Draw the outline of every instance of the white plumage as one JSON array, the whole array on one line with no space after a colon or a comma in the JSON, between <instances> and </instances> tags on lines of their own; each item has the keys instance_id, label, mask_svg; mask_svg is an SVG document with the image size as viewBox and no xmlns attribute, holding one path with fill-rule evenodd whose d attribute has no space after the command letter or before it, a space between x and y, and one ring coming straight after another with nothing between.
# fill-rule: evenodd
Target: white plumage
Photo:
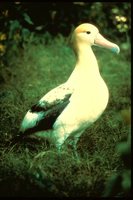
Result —
<instances>
[{"instance_id":1,"label":"white plumage","mask_svg":"<svg viewBox=\"0 0 133 200\"><path fill-rule=\"evenodd\" d=\"M119 54L119 47L115 44L110 42L100 35L99 31L95 26L91 24L86 23L78 26L74 31L72 37L73 48L75 52L77 58L77 62L74 70L66 82L50 91L35 105L28 111L23 120L21 126L20 131L23 137L31 136L48 138L59 150L64 142L68 137L73 137L73 142L76 146L78 139L83 132L88 127L98 119L105 109L107 105L109 96L108 89L105 83L100 74L97 61L91 47L93 45L97 45L102 46L111 50Z\"/></svg>"}]
</instances>

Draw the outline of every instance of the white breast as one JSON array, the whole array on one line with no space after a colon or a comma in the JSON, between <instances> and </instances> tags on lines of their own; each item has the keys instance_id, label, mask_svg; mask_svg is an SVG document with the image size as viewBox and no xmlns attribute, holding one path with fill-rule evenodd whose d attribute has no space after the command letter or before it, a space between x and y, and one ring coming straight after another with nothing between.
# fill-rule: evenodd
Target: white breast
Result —
<instances>
[{"instance_id":1,"label":"white breast","mask_svg":"<svg viewBox=\"0 0 133 200\"><path fill-rule=\"evenodd\" d=\"M57 127L63 126L65 132L73 132L73 130L82 129L87 127L98 119L105 109L107 105L109 96L108 89L100 74L99 73L99 77L94 77L96 78L89 79L89 83L88 85L88 81L85 80L81 82L77 82L76 88L74 93L73 94L70 99L70 103L58 118L55 123L54 126L57 130Z\"/></svg>"}]
</instances>

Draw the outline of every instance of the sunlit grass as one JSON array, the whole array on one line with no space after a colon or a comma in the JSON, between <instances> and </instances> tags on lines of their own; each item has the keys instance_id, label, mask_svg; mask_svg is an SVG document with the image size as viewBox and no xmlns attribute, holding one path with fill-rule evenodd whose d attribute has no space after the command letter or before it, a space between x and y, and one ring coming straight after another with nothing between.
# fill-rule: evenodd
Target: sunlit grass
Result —
<instances>
[{"instance_id":1,"label":"sunlit grass","mask_svg":"<svg viewBox=\"0 0 133 200\"><path fill-rule=\"evenodd\" d=\"M99 120L84 132L78 144L78 151L79 159L75 158L71 149L64 150L59 156L55 150L50 150L48 144L44 142L42 143L33 142L10 147L7 144L8 140L17 134L21 121L25 114L32 104L36 103L44 94L54 87L66 81L73 69L75 64L75 58L73 52L64 39L60 36L52 41L47 45L39 40L37 40L25 45L23 50L16 52L10 52L8 61L9 65L2 68L2 89L0 94L1 100L1 114L0 118L1 122L1 147L0 151L1 157L0 170L0 188L2 196L8 196L7 189L10 196L58 196L99 196L102 194L106 180L113 174L117 174L124 166L115 148L118 143L122 138L127 136L129 131L128 127L121 116L121 111L130 107L130 49L127 50L121 49L119 56L98 47L93 48L98 60L101 73L108 86L110 94L110 99L106 110ZM40 152L46 152L41 155Z\"/></svg>"}]
</instances>

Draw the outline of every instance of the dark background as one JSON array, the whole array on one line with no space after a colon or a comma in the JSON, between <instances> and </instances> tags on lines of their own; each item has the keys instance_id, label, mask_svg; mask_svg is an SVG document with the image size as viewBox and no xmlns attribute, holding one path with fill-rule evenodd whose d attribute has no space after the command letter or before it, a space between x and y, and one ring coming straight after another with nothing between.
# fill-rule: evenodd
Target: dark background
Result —
<instances>
[{"instance_id":1,"label":"dark background","mask_svg":"<svg viewBox=\"0 0 133 200\"><path fill-rule=\"evenodd\" d=\"M27 2L15 3L6 3L2 2L0 8L1 15L0 22L1 26L1 30L9 29L9 20L18 20L23 26L27 28L31 31L37 31L36 27L41 25L43 26L40 32L44 32L47 31L54 35L58 34L59 32L66 36L70 33L72 27L74 27L81 23L87 22L95 24L97 26L105 32L105 34L109 33L112 37L112 32L116 36L124 39L124 32L127 31L130 35L130 23L131 6L129 2L89 2L91 3L83 2L60 2L52 3L47 2L43 3L37 2L33 2L25 3ZM33 23L33 25L24 19L24 12L28 15ZM126 17L126 21L118 20L117 21L116 16L122 16ZM8 9L8 14L5 16L3 13ZM125 24L128 26L124 29ZM122 26L117 26L120 24Z\"/></svg>"}]
</instances>

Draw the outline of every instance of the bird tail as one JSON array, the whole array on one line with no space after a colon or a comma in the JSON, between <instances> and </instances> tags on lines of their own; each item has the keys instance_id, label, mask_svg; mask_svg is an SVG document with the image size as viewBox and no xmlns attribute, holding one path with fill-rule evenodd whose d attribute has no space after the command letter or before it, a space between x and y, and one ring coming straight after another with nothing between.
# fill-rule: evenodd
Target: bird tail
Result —
<instances>
[{"instance_id":1,"label":"bird tail","mask_svg":"<svg viewBox=\"0 0 133 200\"><path fill-rule=\"evenodd\" d=\"M13 146L14 145L22 143L28 143L26 144L31 143L36 143L41 142L40 139L41 138L32 137L28 137L32 134L23 134L25 133L20 131L18 134L19 135L17 135L11 139L8 143L9 143L9 145Z\"/></svg>"},{"instance_id":2,"label":"bird tail","mask_svg":"<svg viewBox=\"0 0 133 200\"><path fill-rule=\"evenodd\" d=\"M19 134L14 137L9 141L11 145L13 145L19 143L24 140L25 137L24 136L21 131L20 133L19 131Z\"/></svg>"}]
</instances>

